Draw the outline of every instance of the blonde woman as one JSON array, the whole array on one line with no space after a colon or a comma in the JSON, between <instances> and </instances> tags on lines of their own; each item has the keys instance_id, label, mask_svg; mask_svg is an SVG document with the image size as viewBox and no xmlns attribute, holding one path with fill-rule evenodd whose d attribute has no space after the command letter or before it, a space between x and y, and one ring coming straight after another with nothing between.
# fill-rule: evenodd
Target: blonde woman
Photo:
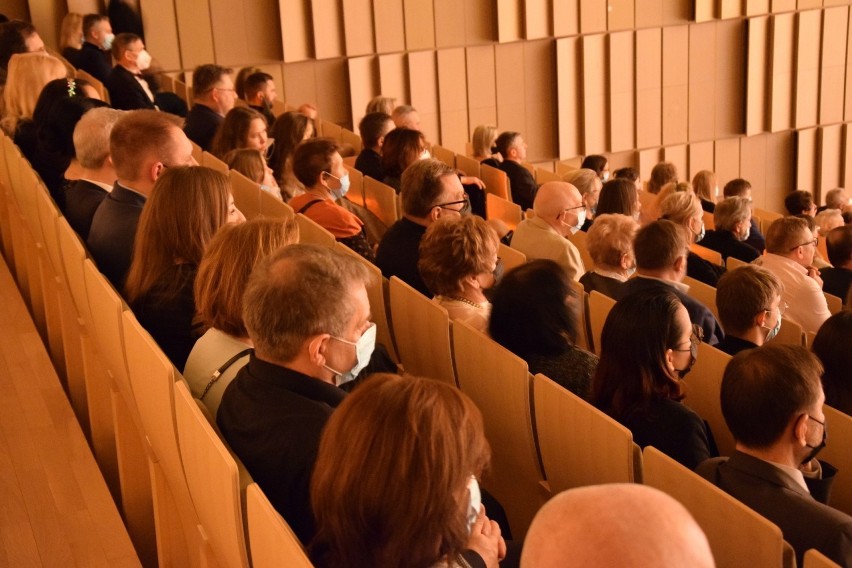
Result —
<instances>
[{"instance_id":1,"label":"blonde woman","mask_svg":"<svg viewBox=\"0 0 852 568\"><path fill-rule=\"evenodd\" d=\"M493 125L480 125L475 128L472 138L472 143L473 157L479 161L490 160L499 162L502 158L496 153L495 142L498 134L497 127Z\"/></svg>"},{"instance_id":2,"label":"blonde woman","mask_svg":"<svg viewBox=\"0 0 852 568\"><path fill-rule=\"evenodd\" d=\"M78 13L70 12L64 17L61 24L60 33L60 41L61 55L70 63L76 67L78 66L77 57L83 44L83 16Z\"/></svg>"},{"instance_id":3,"label":"blonde woman","mask_svg":"<svg viewBox=\"0 0 852 568\"><path fill-rule=\"evenodd\" d=\"M3 92L4 102L4 115L0 123L0 127L9 135L14 137L18 131L21 123L32 119L35 108L39 95L46 84L53 80L67 77L67 70L60 60L43 52L13 54L9 63L6 85Z\"/></svg>"},{"instance_id":4,"label":"blonde woman","mask_svg":"<svg viewBox=\"0 0 852 568\"><path fill-rule=\"evenodd\" d=\"M690 244L698 243L705 237L705 228L703 220L703 211L700 200L692 191L676 191L667 196L660 204L661 218L669 220L683 227ZM724 268L710 263L690 250L687 260L687 275L708 285L716 287L719 277L725 272Z\"/></svg>"}]
</instances>

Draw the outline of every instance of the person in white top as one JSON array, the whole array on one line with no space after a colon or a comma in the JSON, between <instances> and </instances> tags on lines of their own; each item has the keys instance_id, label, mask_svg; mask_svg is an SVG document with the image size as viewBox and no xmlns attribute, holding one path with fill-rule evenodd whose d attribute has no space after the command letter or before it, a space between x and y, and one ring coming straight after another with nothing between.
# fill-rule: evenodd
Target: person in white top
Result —
<instances>
[{"instance_id":1,"label":"person in white top","mask_svg":"<svg viewBox=\"0 0 852 568\"><path fill-rule=\"evenodd\" d=\"M804 219L793 217L785 217L772 222L766 234L767 254L754 262L770 271L780 280L784 287L782 298L789 306L787 317L802 326L804 332L816 332L822 324L830 315L825 297L822 291L822 282L818 269L812 265L818 241Z\"/></svg>"}]
</instances>

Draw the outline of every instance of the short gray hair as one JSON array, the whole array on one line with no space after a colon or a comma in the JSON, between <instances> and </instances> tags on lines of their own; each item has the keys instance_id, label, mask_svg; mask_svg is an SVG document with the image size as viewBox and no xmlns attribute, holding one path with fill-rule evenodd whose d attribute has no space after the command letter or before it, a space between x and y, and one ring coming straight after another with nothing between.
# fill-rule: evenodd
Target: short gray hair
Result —
<instances>
[{"instance_id":1,"label":"short gray hair","mask_svg":"<svg viewBox=\"0 0 852 568\"><path fill-rule=\"evenodd\" d=\"M340 336L353 316L355 308L350 297L351 286L360 283L367 285L371 275L358 259L339 251L314 245L299 244L284 247L260 263L251 274L243 299L243 320L249 335L259 353L278 361L290 361L295 359L307 338L324 333Z\"/></svg>"},{"instance_id":2,"label":"short gray hair","mask_svg":"<svg viewBox=\"0 0 852 568\"><path fill-rule=\"evenodd\" d=\"M73 141L76 157L82 167L89 169L99 169L110 155L110 135L113 127L122 115L122 111L109 108L95 108L85 113L76 125L73 134Z\"/></svg>"},{"instance_id":3,"label":"short gray hair","mask_svg":"<svg viewBox=\"0 0 852 568\"><path fill-rule=\"evenodd\" d=\"M594 191L596 182L600 180L598 174L593 170L586 168L582 168L580 169L571 171L563 176L563 180L573 185L579 190L582 195Z\"/></svg>"},{"instance_id":4,"label":"short gray hair","mask_svg":"<svg viewBox=\"0 0 852 568\"><path fill-rule=\"evenodd\" d=\"M717 203L714 212L714 223L716 230L720 230L732 232L737 224L748 219L751 214L751 203L749 199L741 196L729 197Z\"/></svg>"}]
</instances>

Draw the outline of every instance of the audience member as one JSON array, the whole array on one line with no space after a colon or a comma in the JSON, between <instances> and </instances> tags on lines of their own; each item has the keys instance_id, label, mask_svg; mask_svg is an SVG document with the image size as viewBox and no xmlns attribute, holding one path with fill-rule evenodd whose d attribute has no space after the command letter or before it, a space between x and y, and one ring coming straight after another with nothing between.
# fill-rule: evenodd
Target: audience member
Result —
<instances>
[{"instance_id":1,"label":"audience member","mask_svg":"<svg viewBox=\"0 0 852 568\"><path fill-rule=\"evenodd\" d=\"M470 205L460 181L454 170L439 160L425 159L414 163L403 173L400 196L403 216L389 228L380 242L376 255L376 263L385 278L396 276L425 295L431 295L418 270L419 252L420 243L429 225L440 218L465 216L469 214Z\"/></svg>"},{"instance_id":2,"label":"audience member","mask_svg":"<svg viewBox=\"0 0 852 568\"><path fill-rule=\"evenodd\" d=\"M751 202L745 197L729 197L715 205L714 218L715 229L706 231L705 237L701 240L701 245L705 247L720 253L724 262L729 256L748 263L760 257L760 253L750 245L746 243L750 235L752 214L751 213Z\"/></svg>"},{"instance_id":3,"label":"audience member","mask_svg":"<svg viewBox=\"0 0 852 568\"><path fill-rule=\"evenodd\" d=\"M78 68L88 73L101 82L106 82L113 66L110 51L115 38L108 17L100 14L92 13L87 15L83 18L82 27L84 41L81 49L74 64Z\"/></svg>"},{"instance_id":4,"label":"audience member","mask_svg":"<svg viewBox=\"0 0 852 568\"><path fill-rule=\"evenodd\" d=\"M349 174L343 164L343 160L339 153L340 146L332 138L318 138L303 142L297 147L293 156L294 172L296 177L305 188L305 193L295 197L289 202L295 212L303 214L330 232L337 240L372 262L375 258L374 248L367 238L363 223L355 214L334 202L345 196L350 186Z\"/></svg>"},{"instance_id":5,"label":"audience member","mask_svg":"<svg viewBox=\"0 0 852 568\"><path fill-rule=\"evenodd\" d=\"M369 101L366 107L365 114L380 112L390 116L396 107L396 98L379 95Z\"/></svg>"},{"instance_id":6,"label":"audience member","mask_svg":"<svg viewBox=\"0 0 852 568\"><path fill-rule=\"evenodd\" d=\"M250 148L239 149L233 150L224 156L224 160L230 169L234 170L242 174L259 185L260 189L269 193L279 199L283 199L280 187L274 177L272 170L267 164L262 153L258 150Z\"/></svg>"},{"instance_id":7,"label":"audience member","mask_svg":"<svg viewBox=\"0 0 852 568\"><path fill-rule=\"evenodd\" d=\"M703 210L699 199L696 194L691 191L678 191L667 196L660 204L660 211L662 218L672 221L684 227L689 239L689 244L703 242L705 234L705 228L703 220ZM707 261L694 252L690 251L687 258L687 275L692 278L711 286L715 287L719 278L724 272L724 268Z\"/></svg>"},{"instance_id":8,"label":"audience member","mask_svg":"<svg viewBox=\"0 0 852 568\"><path fill-rule=\"evenodd\" d=\"M512 247L525 254L528 260L543 258L553 260L563 268L570 279L577 280L586 272L579 250L567 237L570 233L576 233L585 222L585 206L579 191L567 182L546 182L537 192L533 207L535 214L534 218L524 220L517 226L512 241Z\"/></svg>"},{"instance_id":9,"label":"audience member","mask_svg":"<svg viewBox=\"0 0 852 568\"><path fill-rule=\"evenodd\" d=\"M480 162L488 160L490 165L498 167L499 162L502 158L497 152L496 144L497 130L496 126L490 125L480 125L475 128L472 138L472 145L473 158Z\"/></svg>"},{"instance_id":10,"label":"audience member","mask_svg":"<svg viewBox=\"0 0 852 568\"><path fill-rule=\"evenodd\" d=\"M662 162L657 164L653 167L647 188L648 192L654 194L658 194L662 188L670 183L676 183L678 178L677 168L674 164L667 162Z\"/></svg>"},{"instance_id":11,"label":"audience member","mask_svg":"<svg viewBox=\"0 0 852 568\"><path fill-rule=\"evenodd\" d=\"M402 173L412 164L421 159L430 157L428 146L424 134L418 130L398 127L387 133L384 139L382 149L381 166L384 174L383 183L393 188L399 193Z\"/></svg>"},{"instance_id":12,"label":"audience member","mask_svg":"<svg viewBox=\"0 0 852 568\"><path fill-rule=\"evenodd\" d=\"M43 52L13 54L8 65L7 83L3 91L4 104L3 115L0 125L5 132L14 139L15 143L24 150L29 141L20 139L35 132L21 132L21 128L24 123L31 121L39 95L46 84L53 80L65 78L67 74L66 68L58 59Z\"/></svg>"},{"instance_id":13,"label":"audience member","mask_svg":"<svg viewBox=\"0 0 852 568\"><path fill-rule=\"evenodd\" d=\"M421 125L419 114L413 106L407 105L400 105L395 107L391 113L390 113L395 124L396 128L406 128L420 131Z\"/></svg>"},{"instance_id":14,"label":"audience member","mask_svg":"<svg viewBox=\"0 0 852 568\"><path fill-rule=\"evenodd\" d=\"M213 64L205 64L195 68L193 75L194 103L187 115L184 130L188 138L204 150L210 151L213 138L224 117L234 106L236 98L231 69Z\"/></svg>"},{"instance_id":15,"label":"audience member","mask_svg":"<svg viewBox=\"0 0 852 568\"><path fill-rule=\"evenodd\" d=\"M138 4L131 4L130 0L110 0L107 7L107 12L114 29L118 33L130 32L137 35L144 40L144 30Z\"/></svg>"},{"instance_id":16,"label":"audience member","mask_svg":"<svg viewBox=\"0 0 852 568\"><path fill-rule=\"evenodd\" d=\"M677 501L659 490L639 484L605 484L572 489L556 495L541 508L534 518L526 537L520 563L521 568L562 568L576 566L586 568L611 568L617 566L652 566L660 568L714 568L715 563L705 535L687 510Z\"/></svg>"},{"instance_id":17,"label":"audience member","mask_svg":"<svg viewBox=\"0 0 852 568\"><path fill-rule=\"evenodd\" d=\"M394 124L389 114L378 112L366 114L359 123L359 130L363 147L355 162L355 168L364 175L380 181L385 177L382 165L382 150L385 138L389 132L394 129Z\"/></svg>"},{"instance_id":18,"label":"audience member","mask_svg":"<svg viewBox=\"0 0 852 568\"><path fill-rule=\"evenodd\" d=\"M345 566L353 568L383 566L496 566L507 553L499 525L485 516L478 480L491 457L479 410L462 391L434 380L386 375L375 375L356 390L331 417L322 436L311 485L311 500L316 516L318 532L310 550L312 560L319 568Z\"/></svg>"},{"instance_id":19,"label":"audience member","mask_svg":"<svg viewBox=\"0 0 852 568\"><path fill-rule=\"evenodd\" d=\"M260 112L246 107L234 107L226 114L211 143L210 152L221 159L232 150L248 148L266 152L269 142L266 120Z\"/></svg>"},{"instance_id":20,"label":"audience member","mask_svg":"<svg viewBox=\"0 0 852 568\"><path fill-rule=\"evenodd\" d=\"M636 169L629 167L624 167L614 171L614 179L626 179L632 182L635 187L637 192L643 190L642 182Z\"/></svg>"},{"instance_id":21,"label":"audience member","mask_svg":"<svg viewBox=\"0 0 852 568\"><path fill-rule=\"evenodd\" d=\"M90 110L78 122L73 133L74 148L80 168L80 178L69 185L65 192L65 207L63 211L67 221L84 242L87 238L94 214L100 204L112 189L116 179L116 173L110 155L109 142L112 128L122 115L120 111L108 108Z\"/></svg>"},{"instance_id":22,"label":"audience member","mask_svg":"<svg viewBox=\"0 0 852 568\"><path fill-rule=\"evenodd\" d=\"M0 24L0 86L6 83L6 77L2 72L8 68L11 57L15 54L38 52L45 52L44 42L32 24L21 20L12 20Z\"/></svg>"},{"instance_id":23,"label":"audience member","mask_svg":"<svg viewBox=\"0 0 852 568\"><path fill-rule=\"evenodd\" d=\"M770 272L758 266L750 265L729 271L720 278L716 292L716 301L720 320L725 331L725 338L715 347L732 356L746 349L751 349L762 345L776 336L781 328L783 315L788 305L781 300L783 287L779 280Z\"/></svg>"},{"instance_id":24,"label":"audience member","mask_svg":"<svg viewBox=\"0 0 852 568\"><path fill-rule=\"evenodd\" d=\"M789 305L789 318L801 325L805 332L816 332L822 324L830 315L822 289L822 280L817 269L812 266L817 244L817 239L809 228L805 220L794 217L786 217L774 221L767 232L767 254L755 261L774 274L783 285L784 289L781 299Z\"/></svg>"},{"instance_id":25,"label":"audience member","mask_svg":"<svg viewBox=\"0 0 852 568\"><path fill-rule=\"evenodd\" d=\"M88 248L101 271L118 290L123 290L125 277L130 266L137 224L143 207L157 179L167 168L195 164L190 142L169 116L155 111L146 110L130 112L124 115L116 122L110 135L110 158L115 169L117 180L112 190L99 205L93 217L87 241Z\"/></svg>"},{"instance_id":26,"label":"audience member","mask_svg":"<svg viewBox=\"0 0 852 568\"><path fill-rule=\"evenodd\" d=\"M791 544L800 566L806 550L814 548L845 567L852 564L852 517L825 505L837 469L814 458L826 443L825 416L823 412L824 396L820 381L822 367L817 357L801 346L768 344L739 354L725 368L721 388L721 407L726 423L736 442L736 451L731 457L708 461L697 469L700 474L779 527L785 540Z\"/></svg>"},{"instance_id":27,"label":"audience member","mask_svg":"<svg viewBox=\"0 0 852 568\"><path fill-rule=\"evenodd\" d=\"M105 86L109 92L111 104L114 108L122 110L156 109L155 98L156 85L142 74L150 67L152 58L145 48L145 44L140 37L129 33L122 33L117 35L113 41L111 49L115 64L104 82Z\"/></svg>"},{"instance_id":28,"label":"audience member","mask_svg":"<svg viewBox=\"0 0 852 568\"><path fill-rule=\"evenodd\" d=\"M847 309L831 316L820 328L816 335L811 348L823 364L822 384L825 392L826 404L852 417L852 382L849 371L852 367L852 350L849 341L852 336L852 310Z\"/></svg>"},{"instance_id":29,"label":"audience member","mask_svg":"<svg viewBox=\"0 0 852 568\"><path fill-rule=\"evenodd\" d=\"M602 189L603 183L598 175L594 170L588 169L580 169L569 172L563 176L563 180L573 185L580 192L585 209L585 220L580 230L587 232L591 226L596 213L599 197Z\"/></svg>"},{"instance_id":30,"label":"audience member","mask_svg":"<svg viewBox=\"0 0 852 568\"><path fill-rule=\"evenodd\" d=\"M591 385L591 403L631 430L634 442L641 447L653 446L690 469L718 454L710 428L696 413L681 402L684 398L684 378L695 363L703 333L699 326L691 323L687 310L673 293L650 289L629 294L617 302L606 319L601 336L600 359Z\"/></svg>"},{"instance_id":31,"label":"audience member","mask_svg":"<svg viewBox=\"0 0 852 568\"><path fill-rule=\"evenodd\" d=\"M821 227L816 222L814 216L803 214L793 216L805 221L807 227L811 232L814 238L817 239L817 244L820 236ZM831 265L827 259L824 259L817 245L814 255L811 265L817 269L817 271L830 267Z\"/></svg>"},{"instance_id":32,"label":"audience member","mask_svg":"<svg viewBox=\"0 0 852 568\"><path fill-rule=\"evenodd\" d=\"M502 274L503 266L497 255L499 242L497 234L484 219L476 216L456 218L443 218L431 224L427 229L420 243L418 266L422 279L434 296L433 301L447 310L451 319L465 322L480 331L486 331L491 310L491 306L484 292L493 288Z\"/></svg>"},{"instance_id":33,"label":"audience member","mask_svg":"<svg viewBox=\"0 0 852 568\"><path fill-rule=\"evenodd\" d=\"M816 225L819 229L819 234L825 236L832 230L845 224L842 214L840 209L827 208L821 211L813 218Z\"/></svg>"},{"instance_id":34,"label":"audience member","mask_svg":"<svg viewBox=\"0 0 852 568\"><path fill-rule=\"evenodd\" d=\"M495 141L497 152L503 157L498 167L506 173L510 184L512 200L521 207L522 211L532 208L537 189L537 185L533 176L521 163L527 158L527 145L520 133L509 131L500 134Z\"/></svg>"},{"instance_id":35,"label":"audience member","mask_svg":"<svg viewBox=\"0 0 852 568\"><path fill-rule=\"evenodd\" d=\"M157 342L175 366L181 370L201 330L193 321L196 312L193 291L197 270L207 244L219 228L227 223L241 223L246 219L234 204L227 175L210 169L197 166L170 168L158 178L140 216L134 246L132 260L125 284L125 297L139 321Z\"/></svg>"},{"instance_id":36,"label":"audience member","mask_svg":"<svg viewBox=\"0 0 852 568\"><path fill-rule=\"evenodd\" d=\"M852 199L846 191L842 188L835 188L826 192L825 199L826 205L818 210L834 209L841 210L848 205L852 205Z\"/></svg>"},{"instance_id":37,"label":"audience member","mask_svg":"<svg viewBox=\"0 0 852 568\"><path fill-rule=\"evenodd\" d=\"M577 303L583 300L577 298L565 273L559 265L550 260L540 259L531 261L508 272L495 290L489 332L493 339L527 362L531 373L542 373L579 397L587 398L591 378L597 364L597 357L575 345L581 324Z\"/></svg>"},{"instance_id":38,"label":"audience member","mask_svg":"<svg viewBox=\"0 0 852 568\"><path fill-rule=\"evenodd\" d=\"M272 111L272 106L277 98L277 91L274 79L270 74L263 72L257 72L250 75L245 79L244 86L244 95L239 98L244 98L250 108L262 114L268 125L272 125L276 118Z\"/></svg>"},{"instance_id":39,"label":"audience member","mask_svg":"<svg viewBox=\"0 0 852 568\"><path fill-rule=\"evenodd\" d=\"M736 197L744 197L753 203L752 196L752 185L746 180L741 178L737 178L728 182L723 189L723 198ZM749 235L745 242L763 254L766 247L764 237L754 216L753 215Z\"/></svg>"},{"instance_id":40,"label":"audience member","mask_svg":"<svg viewBox=\"0 0 852 568\"><path fill-rule=\"evenodd\" d=\"M366 287L370 277L365 267L350 255L328 248L310 245L291 245L280 249L254 267L243 298L242 319L254 348L249 360L224 391L217 415L217 423L225 440L302 543L310 543L315 531L309 496L309 485L323 427L346 393L337 386L355 376L368 361L375 342L375 325L369 321L370 307Z\"/></svg>"},{"instance_id":41,"label":"audience member","mask_svg":"<svg viewBox=\"0 0 852 568\"><path fill-rule=\"evenodd\" d=\"M725 337L715 317L706 306L688 294L688 287L681 282L686 273L687 256L689 252L688 241L683 228L668 220L660 220L648 224L639 230L634 241L634 251L637 267L637 276L629 280L621 287L619 299L644 290L654 291L660 293L666 291L674 293L686 309L692 322L702 328L705 341L713 346Z\"/></svg>"},{"instance_id":42,"label":"audience member","mask_svg":"<svg viewBox=\"0 0 852 568\"><path fill-rule=\"evenodd\" d=\"M270 135L275 141L272 147L272 152L269 158L269 164L272 168L274 176L281 188L282 193L286 201L303 192L304 188L294 176L291 162L293 153L300 142L313 138L314 132L313 124L307 116L300 112L291 111L283 114L276 119L271 128Z\"/></svg>"},{"instance_id":43,"label":"audience member","mask_svg":"<svg viewBox=\"0 0 852 568\"><path fill-rule=\"evenodd\" d=\"M599 216L606 214L618 214L630 216L638 222L642 207L641 203L638 198L638 193L633 182L628 179L616 177L603 184L597 204L596 215Z\"/></svg>"},{"instance_id":44,"label":"audience member","mask_svg":"<svg viewBox=\"0 0 852 568\"><path fill-rule=\"evenodd\" d=\"M245 84L248 77L257 73L262 73L263 71L259 67L251 66L241 68L234 79L234 87L236 95L239 99L246 100Z\"/></svg>"},{"instance_id":45,"label":"audience member","mask_svg":"<svg viewBox=\"0 0 852 568\"><path fill-rule=\"evenodd\" d=\"M83 25L83 15L75 12L69 12L63 17L60 29L60 52L63 58L76 67L79 67L77 63L77 57L81 49L84 42Z\"/></svg>"},{"instance_id":46,"label":"audience member","mask_svg":"<svg viewBox=\"0 0 852 568\"><path fill-rule=\"evenodd\" d=\"M844 225L831 230L826 237L826 246L831 267L820 270L820 277L823 282L823 291L845 300L852 285L852 225Z\"/></svg>"},{"instance_id":47,"label":"audience member","mask_svg":"<svg viewBox=\"0 0 852 568\"><path fill-rule=\"evenodd\" d=\"M608 161L605 156L599 155L588 155L583 160L581 164L581 169L589 169L595 172L603 184L610 179L610 171Z\"/></svg>"},{"instance_id":48,"label":"audience member","mask_svg":"<svg viewBox=\"0 0 852 568\"><path fill-rule=\"evenodd\" d=\"M612 298L618 298L622 284L636 271L636 261L633 249L633 242L638 226L634 219L625 215L611 214L598 215L588 233L586 243L587 249L595 265L579 279L586 293L597 291Z\"/></svg>"},{"instance_id":49,"label":"audience member","mask_svg":"<svg viewBox=\"0 0 852 568\"><path fill-rule=\"evenodd\" d=\"M183 374L195 398L201 400L214 418L226 387L247 362L253 346L243 321L242 310L242 299L251 272L258 263L281 247L298 241L298 227L294 218L283 221L273 219L257 218L242 224L229 224L221 227L210 240L199 265L193 291L199 324L207 330L195 343L187 359ZM229 277L220 278L225 272Z\"/></svg>"},{"instance_id":50,"label":"audience member","mask_svg":"<svg viewBox=\"0 0 852 568\"><path fill-rule=\"evenodd\" d=\"M811 217L815 217L817 210L817 206L810 191L796 190L787 195L784 200L785 207L790 215L794 216L799 215L807 215Z\"/></svg>"},{"instance_id":51,"label":"audience member","mask_svg":"<svg viewBox=\"0 0 852 568\"><path fill-rule=\"evenodd\" d=\"M692 181L693 190L700 199L703 210L710 213L715 213L716 201L719 196L719 189L716 178L715 173L708 170L700 170L694 177Z\"/></svg>"}]
</instances>

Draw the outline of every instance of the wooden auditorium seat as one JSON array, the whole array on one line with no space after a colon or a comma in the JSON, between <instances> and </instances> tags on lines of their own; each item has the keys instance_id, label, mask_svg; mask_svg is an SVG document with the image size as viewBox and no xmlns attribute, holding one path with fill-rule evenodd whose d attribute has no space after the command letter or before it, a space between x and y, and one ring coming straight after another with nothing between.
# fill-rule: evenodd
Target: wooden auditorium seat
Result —
<instances>
[{"instance_id":1,"label":"wooden auditorium seat","mask_svg":"<svg viewBox=\"0 0 852 568\"><path fill-rule=\"evenodd\" d=\"M247 530L253 568L313 568L313 564L309 560L300 542L287 523L274 508L260 488L255 482L246 487Z\"/></svg>"},{"instance_id":2,"label":"wooden auditorium seat","mask_svg":"<svg viewBox=\"0 0 852 568\"><path fill-rule=\"evenodd\" d=\"M600 356L601 342L601 336L604 325L609 312L615 304L615 300L607 296L596 291L592 291L589 295L588 304L588 316L589 326L591 333L591 346L596 354Z\"/></svg>"},{"instance_id":3,"label":"wooden auditorium seat","mask_svg":"<svg viewBox=\"0 0 852 568\"><path fill-rule=\"evenodd\" d=\"M688 276L685 276L681 282L689 286L688 295L700 302L712 312L714 316L718 319L718 309L716 303L716 288L705 283Z\"/></svg>"},{"instance_id":4,"label":"wooden auditorium seat","mask_svg":"<svg viewBox=\"0 0 852 568\"><path fill-rule=\"evenodd\" d=\"M505 271L507 272L526 263L527 261L525 254L502 243L500 243L498 249L498 256L503 262Z\"/></svg>"},{"instance_id":5,"label":"wooden auditorium seat","mask_svg":"<svg viewBox=\"0 0 852 568\"><path fill-rule=\"evenodd\" d=\"M702 342L699 346L696 361L686 381L686 396L682 402L696 412L701 418L708 422L721 455L731 456L735 448L735 442L728 428L721 411L720 398L721 384L724 371L731 357L725 353L706 343Z\"/></svg>"},{"instance_id":6,"label":"wooden auditorium seat","mask_svg":"<svg viewBox=\"0 0 852 568\"><path fill-rule=\"evenodd\" d=\"M337 241L331 233L308 217L303 214L299 213L296 216L296 221L299 228L299 242L303 244L313 244L330 248L334 247Z\"/></svg>"},{"instance_id":7,"label":"wooden auditorium seat","mask_svg":"<svg viewBox=\"0 0 852 568\"><path fill-rule=\"evenodd\" d=\"M852 516L852 450L852 417L825 404L824 409L826 424L826 429L828 437L825 449L818 456L838 468L837 478L833 486L829 504L834 507Z\"/></svg>"},{"instance_id":8,"label":"wooden auditorium seat","mask_svg":"<svg viewBox=\"0 0 852 568\"><path fill-rule=\"evenodd\" d=\"M229 173L229 169L226 163L209 152L203 150L200 165L220 172L226 175Z\"/></svg>"},{"instance_id":9,"label":"wooden auditorium seat","mask_svg":"<svg viewBox=\"0 0 852 568\"><path fill-rule=\"evenodd\" d=\"M363 179L364 199L365 207L376 216L388 227L389 227L400 218L398 196L395 190L391 187L366 175Z\"/></svg>"},{"instance_id":10,"label":"wooden auditorium seat","mask_svg":"<svg viewBox=\"0 0 852 568\"><path fill-rule=\"evenodd\" d=\"M512 200L509 180L507 174L501 170L485 164L480 164L480 178L485 184L485 190L487 194L492 194L505 200L511 202Z\"/></svg>"}]
</instances>

